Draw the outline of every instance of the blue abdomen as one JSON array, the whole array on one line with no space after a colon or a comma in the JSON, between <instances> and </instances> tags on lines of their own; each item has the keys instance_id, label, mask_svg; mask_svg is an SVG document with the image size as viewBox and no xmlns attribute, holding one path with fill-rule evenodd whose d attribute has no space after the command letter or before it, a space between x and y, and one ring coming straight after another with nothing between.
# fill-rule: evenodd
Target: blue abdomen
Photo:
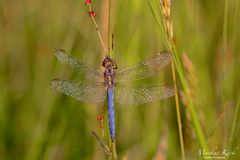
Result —
<instances>
[{"instance_id":1,"label":"blue abdomen","mask_svg":"<svg viewBox=\"0 0 240 160\"><path fill-rule=\"evenodd\" d=\"M115 129L114 114L114 92L113 88L108 88L107 92L108 96L108 113L109 125L111 140L114 141L115 137Z\"/></svg>"}]
</instances>

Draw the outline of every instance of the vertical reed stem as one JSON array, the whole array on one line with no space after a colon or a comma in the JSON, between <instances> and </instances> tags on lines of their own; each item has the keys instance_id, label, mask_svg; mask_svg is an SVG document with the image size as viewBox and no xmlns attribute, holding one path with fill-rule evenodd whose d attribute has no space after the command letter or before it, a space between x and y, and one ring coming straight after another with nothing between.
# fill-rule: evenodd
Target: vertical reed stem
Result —
<instances>
[{"instance_id":1,"label":"vertical reed stem","mask_svg":"<svg viewBox=\"0 0 240 160\"><path fill-rule=\"evenodd\" d=\"M87 5L89 6L89 10L91 18L94 24L96 30L98 34L98 36L100 40L103 50L106 56L107 56L107 51L105 47L101 33L95 19L93 15L91 14L92 10L91 4Z\"/></svg>"},{"instance_id":2,"label":"vertical reed stem","mask_svg":"<svg viewBox=\"0 0 240 160\"><path fill-rule=\"evenodd\" d=\"M181 116L180 112L178 96L176 81L176 77L174 65L173 61L171 61L171 67L173 80L174 84L175 96L175 101L177 117L178 124L178 128L179 134L180 144L182 159L185 160L185 155L184 144L182 130ZM170 15L171 11L171 0L161 0L162 10L164 18L164 22L165 28L167 35L167 40L170 41L172 40L173 36L173 29Z\"/></svg>"},{"instance_id":3,"label":"vertical reed stem","mask_svg":"<svg viewBox=\"0 0 240 160\"><path fill-rule=\"evenodd\" d=\"M176 77L174 65L173 61L171 61L171 63L172 75L174 84L175 96L175 101L176 107L177 117L178 125L179 135L180 143L181 151L182 159L185 160L185 153L184 144L183 137L182 128L181 117L179 105L178 95L176 81Z\"/></svg>"},{"instance_id":4,"label":"vertical reed stem","mask_svg":"<svg viewBox=\"0 0 240 160\"><path fill-rule=\"evenodd\" d=\"M115 29L115 0L109 0L109 13L108 28L108 54L109 58L113 53L114 49L114 45Z\"/></svg>"},{"instance_id":5,"label":"vertical reed stem","mask_svg":"<svg viewBox=\"0 0 240 160\"><path fill-rule=\"evenodd\" d=\"M116 142L115 139L112 143L112 150L113 160L117 160L118 159L117 156L116 146Z\"/></svg>"},{"instance_id":6,"label":"vertical reed stem","mask_svg":"<svg viewBox=\"0 0 240 160\"><path fill-rule=\"evenodd\" d=\"M177 74L183 90L186 97L186 101L188 106L189 111L192 117L193 124L198 141L202 150L208 151L208 147L202 130L198 118L197 114L195 110L193 102L188 92L186 82L184 77L184 73L178 55L175 45L172 39L167 38L166 30L165 29L163 23L164 19L162 11L162 7L159 1L160 0L147 0L147 1L159 28L162 31L163 35L163 41L168 49L173 53L173 60Z\"/></svg>"},{"instance_id":7,"label":"vertical reed stem","mask_svg":"<svg viewBox=\"0 0 240 160\"><path fill-rule=\"evenodd\" d=\"M114 44L115 28L115 0L109 0L109 7L108 24L108 55L109 57L113 55L114 49ZM117 160L116 142L114 139L113 143L112 141L110 141L112 150L112 155L114 160Z\"/></svg>"},{"instance_id":8,"label":"vertical reed stem","mask_svg":"<svg viewBox=\"0 0 240 160\"><path fill-rule=\"evenodd\" d=\"M231 129L230 137L228 147L230 147L230 149L233 149L234 145L234 136L236 129L238 119L239 121L240 115L240 97L239 97L237 102L236 111L235 111L233 123Z\"/></svg>"}]
</instances>

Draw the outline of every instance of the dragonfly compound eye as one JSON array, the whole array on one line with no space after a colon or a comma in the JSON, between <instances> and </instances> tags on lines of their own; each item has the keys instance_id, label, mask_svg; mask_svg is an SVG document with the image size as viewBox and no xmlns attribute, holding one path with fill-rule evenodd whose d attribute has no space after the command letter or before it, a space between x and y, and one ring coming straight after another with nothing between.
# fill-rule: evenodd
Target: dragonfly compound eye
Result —
<instances>
[{"instance_id":1,"label":"dragonfly compound eye","mask_svg":"<svg viewBox=\"0 0 240 160\"><path fill-rule=\"evenodd\" d=\"M110 65L111 65L113 69L117 69L117 67L116 62L112 59L108 57L107 57L103 60L102 65L103 67L108 68L109 66Z\"/></svg>"},{"instance_id":2,"label":"dragonfly compound eye","mask_svg":"<svg viewBox=\"0 0 240 160\"><path fill-rule=\"evenodd\" d=\"M107 68L107 67L110 62L110 58L108 57L107 57L103 60L102 65L103 67Z\"/></svg>"}]
</instances>

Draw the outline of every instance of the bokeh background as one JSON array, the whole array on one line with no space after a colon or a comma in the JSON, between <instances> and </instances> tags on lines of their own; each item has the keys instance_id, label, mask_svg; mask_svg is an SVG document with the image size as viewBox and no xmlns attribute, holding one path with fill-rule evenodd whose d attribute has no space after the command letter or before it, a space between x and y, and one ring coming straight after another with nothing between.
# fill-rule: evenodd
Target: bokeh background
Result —
<instances>
[{"instance_id":1,"label":"bokeh background","mask_svg":"<svg viewBox=\"0 0 240 160\"><path fill-rule=\"evenodd\" d=\"M51 79L58 77L69 79L77 79L77 75L68 67L57 62L53 52L61 47L85 62L99 68L103 58L102 49L92 22L87 14L88 10L83 0L33 0L11 1L4 0L0 2L0 153L0 160L15 160L22 159L27 160L44 159L55 160L72 159L105 159L105 153L90 131L94 131L101 136L99 124L96 118L106 104L96 105L84 104L51 89L50 84ZM201 126L210 149L222 150L227 146L239 95L240 83L239 65L240 35L239 29L240 23L239 0L206 1L188 0L179 1L172 0L171 15L173 25L174 39L180 58L186 72L186 76ZM180 159L181 157L174 97L166 100L136 107L122 106L116 104L116 140L119 159ZM167 50L163 43L161 33L157 27L155 20L149 7L147 1L138 1L118 0L117 4L116 25L116 40L115 51L112 57L117 61L119 68L137 63L154 55L162 50ZM180 105L182 118L185 148L187 159L198 159L197 152L200 148L196 138L190 116L184 104L184 96L179 95ZM93 0L93 8L97 15L96 19L106 43L106 28L105 24L107 19L106 0ZM167 83L172 83L171 71L170 67L166 67L159 75L141 82L158 84ZM234 147L239 145L239 125L234 135ZM179 94L182 88L179 84ZM105 123L107 124L105 108ZM108 131L105 125L106 136ZM235 155L235 159L240 157Z\"/></svg>"}]
</instances>

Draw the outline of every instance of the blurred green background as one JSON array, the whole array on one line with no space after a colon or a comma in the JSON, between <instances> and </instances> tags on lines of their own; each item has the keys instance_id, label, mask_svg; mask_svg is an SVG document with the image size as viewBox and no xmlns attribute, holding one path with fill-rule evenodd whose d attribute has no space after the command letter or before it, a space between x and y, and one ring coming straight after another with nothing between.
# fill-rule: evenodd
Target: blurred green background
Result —
<instances>
[{"instance_id":1,"label":"blurred green background","mask_svg":"<svg viewBox=\"0 0 240 160\"><path fill-rule=\"evenodd\" d=\"M101 147L91 133L92 130L101 135L99 124L96 118L102 110L102 106L81 103L72 98L58 93L49 87L51 79L58 77L69 79L77 78L72 72L70 68L60 64L56 59L53 54L57 49L62 48L85 62L99 68L103 58L102 49L94 27L86 12L88 11L83 0L47 0L33 0L11 1L3 0L0 3L0 154L0 160L15 160L22 159L26 160L45 159L55 160L70 159L105 159L105 154ZM240 77L238 64L240 60L240 34L239 30L240 22L239 0L205 1L187 0L181 1L173 0L171 10L175 43L180 57L185 53L192 64L193 71L189 73L189 64L185 69L191 92L203 131L208 143L210 150L217 148L224 149L228 143L240 87ZM137 107L120 106L116 103L116 140L119 159L177 159L181 158L174 97L165 100ZM118 0L117 4L116 27L116 45L113 57L120 68L139 62L150 57L166 48L163 43L161 33L158 29L156 23L149 7L147 1L138 1ZM187 159L197 159L196 152L200 149L192 126L191 119L184 103L184 99L179 95L182 118L185 148ZM106 0L93 0L93 10L97 13L96 19L101 31L105 35L103 24L106 20ZM172 83L170 67L166 67L160 75L142 82L159 84L164 83ZM239 127L237 126L234 136L234 145L239 146Z\"/></svg>"}]
</instances>

